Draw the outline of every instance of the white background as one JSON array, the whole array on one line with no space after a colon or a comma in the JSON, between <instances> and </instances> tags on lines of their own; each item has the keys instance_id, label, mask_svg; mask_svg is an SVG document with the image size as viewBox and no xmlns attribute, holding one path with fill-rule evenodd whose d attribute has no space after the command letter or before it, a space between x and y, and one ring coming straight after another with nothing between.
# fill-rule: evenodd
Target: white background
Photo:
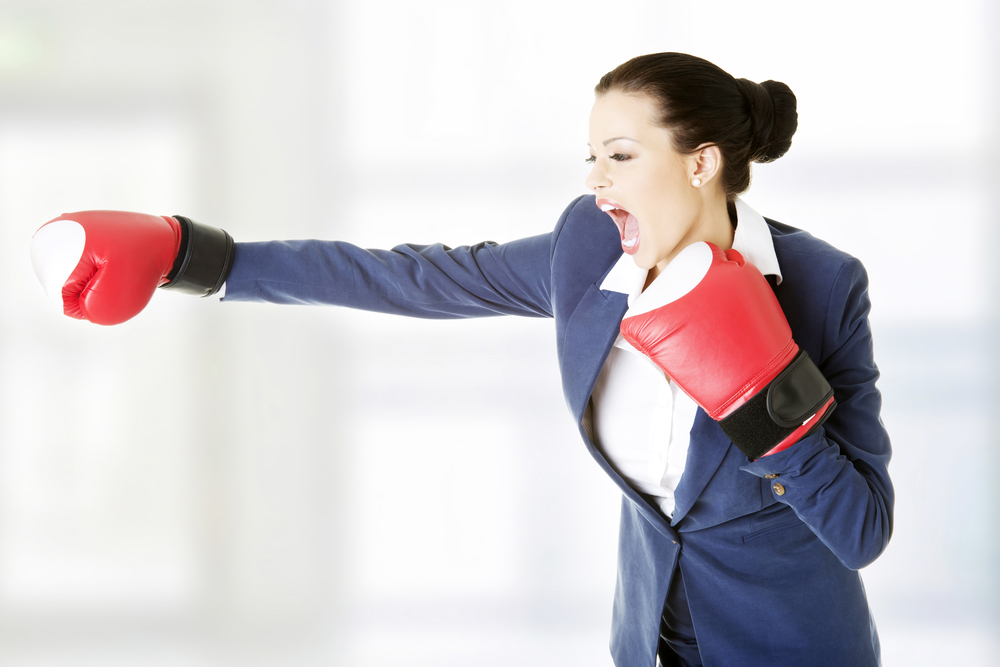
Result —
<instances>
[{"instance_id":1,"label":"white background","mask_svg":"<svg viewBox=\"0 0 1000 667\"><path fill-rule=\"evenodd\" d=\"M798 96L800 125L791 152L777 163L758 167L746 201L766 216L803 228L862 258L869 270L885 422L895 445L896 525L890 548L863 573L888 665L996 665L1000 659L998 446L996 431L997 220L991 195L998 181L996 8L986 1L924 2L445 2L2 0L0 4L0 628L0 664L13 667L100 665L607 665L619 495L586 454L564 404L558 380L552 322L541 320L416 321L331 309L226 304L163 293L134 321L110 329L56 315L32 275L27 246L36 227L64 211L103 208L185 215L226 229L238 239L339 238L378 248L403 242L460 244L545 233L584 185L587 117L598 77L635 54L668 50L700 54L740 78L784 80Z\"/></svg>"}]
</instances>

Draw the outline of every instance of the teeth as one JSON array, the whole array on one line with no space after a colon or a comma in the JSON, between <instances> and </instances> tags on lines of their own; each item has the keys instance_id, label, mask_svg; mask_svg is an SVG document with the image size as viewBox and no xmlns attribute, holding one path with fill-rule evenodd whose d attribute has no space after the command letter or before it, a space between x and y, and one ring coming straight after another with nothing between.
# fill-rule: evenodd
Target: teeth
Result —
<instances>
[{"instance_id":1,"label":"teeth","mask_svg":"<svg viewBox=\"0 0 1000 667\"><path fill-rule=\"evenodd\" d=\"M614 209L618 208L611 204L605 204L601 206L601 210L605 212L612 210L616 210Z\"/></svg>"}]
</instances>

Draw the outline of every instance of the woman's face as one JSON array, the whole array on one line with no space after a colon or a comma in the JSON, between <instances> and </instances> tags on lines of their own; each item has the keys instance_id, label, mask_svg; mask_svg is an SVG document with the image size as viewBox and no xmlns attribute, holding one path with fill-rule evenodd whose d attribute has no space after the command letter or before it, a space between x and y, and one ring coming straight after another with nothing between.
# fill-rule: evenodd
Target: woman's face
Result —
<instances>
[{"instance_id":1,"label":"woman's face","mask_svg":"<svg viewBox=\"0 0 1000 667\"><path fill-rule=\"evenodd\" d=\"M657 116L657 103L649 96L612 92L597 97L590 116L589 131L590 161L593 167L586 181L587 187L595 192L598 206L607 212L619 229L623 251L632 256L639 268L665 267L677 252L695 241L706 240L704 229L704 193L692 184L699 168L697 156L685 156L675 151L669 131L654 124Z\"/></svg>"}]
</instances>

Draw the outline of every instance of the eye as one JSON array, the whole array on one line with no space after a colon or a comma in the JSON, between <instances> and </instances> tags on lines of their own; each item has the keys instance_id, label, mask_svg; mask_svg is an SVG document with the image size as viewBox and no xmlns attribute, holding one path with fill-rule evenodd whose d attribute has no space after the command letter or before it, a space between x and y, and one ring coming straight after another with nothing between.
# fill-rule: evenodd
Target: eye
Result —
<instances>
[{"instance_id":1,"label":"eye","mask_svg":"<svg viewBox=\"0 0 1000 667\"><path fill-rule=\"evenodd\" d=\"M615 153L610 156L610 159L620 162L631 160L631 156L624 154L619 153Z\"/></svg>"},{"instance_id":2,"label":"eye","mask_svg":"<svg viewBox=\"0 0 1000 667\"><path fill-rule=\"evenodd\" d=\"M592 164L596 161L596 156L592 155L585 159L585 163Z\"/></svg>"}]
</instances>

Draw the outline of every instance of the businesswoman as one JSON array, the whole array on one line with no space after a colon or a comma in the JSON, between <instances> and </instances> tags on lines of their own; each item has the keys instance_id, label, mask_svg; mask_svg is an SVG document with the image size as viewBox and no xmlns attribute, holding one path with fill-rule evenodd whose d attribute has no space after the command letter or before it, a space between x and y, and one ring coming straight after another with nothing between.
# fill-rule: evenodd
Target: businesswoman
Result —
<instances>
[{"instance_id":1,"label":"businesswoman","mask_svg":"<svg viewBox=\"0 0 1000 667\"><path fill-rule=\"evenodd\" d=\"M365 250L341 241L235 243L227 233L184 218L102 211L66 214L39 229L31 247L37 275L67 314L107 325L123 321L140 312L157 286L203 295L222 293L225 301L330 304L427 318L452 318L507 314L555 318L560 367L566 400L588 451L623 493L610 651L618 667L665 665L878 665L880 644L858 571L879 556L891 535L893 493L887 470L891 445L879 418L880 403L871 337L866 273L859 261L801 230L760 216L737 197L750 184L750 163L776 160L789 148L797 123L795 97L784 83L738 80L705 60L675 52L636 57L601 78L590 120L588 194L570 203L551 232L509 243L459 247L402 245L390 250Z\"/></svg>"}]
</instances>

